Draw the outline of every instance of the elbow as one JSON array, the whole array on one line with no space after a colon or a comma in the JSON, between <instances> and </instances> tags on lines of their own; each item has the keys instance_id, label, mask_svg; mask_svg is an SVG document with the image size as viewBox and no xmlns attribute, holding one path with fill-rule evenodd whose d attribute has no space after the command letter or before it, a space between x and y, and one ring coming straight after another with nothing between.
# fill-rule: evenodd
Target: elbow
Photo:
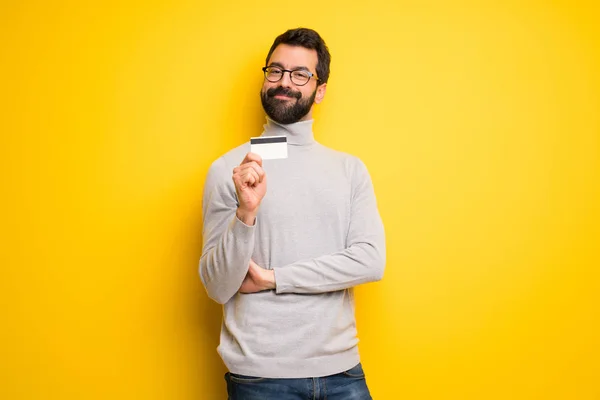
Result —
<instances>
[{"instance_id":1,"label":"elbow","mask_svg":"<svg viewBox=\"0 0 600 400\"><path fill-rule=\"evenodd\" d=\"M384 273L384 268L379 268L375 270L373 276L373 282L381 281L383 279Z\"/></svg>"},{"instance_id":2,"label":"elbow","mask_svg":"<svg viewBox=\"0 0 600 400\"><path fill-rule=\"evenodd\" d=\"M217 303L222 305L228 302L233 296L228 293L224 289L214 282L207 276L206 271L206 266L203 265L203 260L201 260L199 267L199 272L200 278L206 290L208 297Z\"/></svg>"},{"instance_id":3,"label":"elbow","mask_svg":"<svg viewBox=\"0 0 600 400\"><path fill-rule=\"evenodd\" d=\"M360 246L360 257L354 260L359 261L363 272L361 279L363 283L374 282L382 280L383 278L386 261L385 247L376 243L371 242L364 245Z\"/></svg>"},{"instance_id":4,"label":"elbow","mask_svg":"<svg viewBox=\"0 0 600 400\"><path fill-rule=\"evenodd\" d=\"M209 297L214 301L219 304L222 305L226 304L231 298L231 296L229 296L223 295L223 292L215 291L209 291L207 287L207 292Z\"/></svg>"},{"instance_id":5,"label":"elbow","mask_svg":"<svg viewBox=\"0 0 600 400\"><path fill-rule=\"evenodd\" d=\"M223 288L217 287L219 286L206 282L202 277L202 281L206 290L208 297L217 303L223 305L229 301L233 296L228 293Z\"/></svg>"},{"instance_id":6,"label":"elbow","mask_svg":"<svg viewBox=\"0 0 600 400\"><path fill-rule=\"evenodd\" d=\"M372 277L372 281L375 282L382 280L384 275L384 269L385 264L383 263L378 263L378 264L374 266L373 271Z\"/></svg>"},{"instance_id":7,"label":"elbow","mask_svg":"<svg viewBox=\"0 0 600 400\"><path fill-rule=\"evenodd\" d=\"M385 249L375 249L375 253L372 262L372 281L374 282L379 281L383 279L386 261Z\"/></svg>"}]
</instances>

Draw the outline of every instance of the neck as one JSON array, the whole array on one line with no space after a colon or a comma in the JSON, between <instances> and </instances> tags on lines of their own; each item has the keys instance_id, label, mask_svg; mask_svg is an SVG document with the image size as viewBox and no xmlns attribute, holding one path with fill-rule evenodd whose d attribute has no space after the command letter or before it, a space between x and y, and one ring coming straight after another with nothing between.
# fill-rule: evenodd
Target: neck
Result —
<instances>
[{"instance_id":1,"label":"neck","mask_svg":"<svg viewBox=\"0 0 600 400\"><path fill-rule=\"evenodd\" d=\"M287 136L287 143L291 145L309 145L315 143L314 136L312 130L313 120L311 119L289 124L280 124L267 117L267 122L264 126L264 131L262 136Z\"/></svg>"}]
</instances>

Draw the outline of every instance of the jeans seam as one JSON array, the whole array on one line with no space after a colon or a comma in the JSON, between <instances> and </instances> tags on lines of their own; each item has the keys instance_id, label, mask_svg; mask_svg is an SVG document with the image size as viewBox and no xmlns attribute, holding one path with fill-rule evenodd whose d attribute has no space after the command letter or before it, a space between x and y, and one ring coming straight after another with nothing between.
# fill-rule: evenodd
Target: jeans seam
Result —
<instances>
[{"instance_id":1,"label":"jeans seam","mask_svg":"<svg viewBox=\"0 0 600 400\"><path fill-rule=\"evenodd\" d=\"M343 375L344 375L348 377L361 379L365 378L365 374L360 363L350 369L345 371L343 371ZM358 367L360 367L359 372L360 370L360 374L356 374L349 372Z\"/></svg>"},{"instance_id":2,"label":"jeans seam","mask_svg":"<svg viewBox=\"0 0 600 400\"><path fill-rule=\"evenodd\" d=\"M351 374L347 372L344 371L343 374L349 377L356 378L363 378L366 376L363 374L359 375Z\"/></svg>"}]
</instances>

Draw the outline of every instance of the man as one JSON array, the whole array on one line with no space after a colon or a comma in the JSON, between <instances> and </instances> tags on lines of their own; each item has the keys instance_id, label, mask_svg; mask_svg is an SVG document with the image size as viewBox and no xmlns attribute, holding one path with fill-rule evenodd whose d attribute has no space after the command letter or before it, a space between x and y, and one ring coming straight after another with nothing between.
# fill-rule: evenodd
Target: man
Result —
<instances>
[{"instance_id":1,"label":"man","mask_svg":"<svg viewBox=\"0 0 600 400\"><path fill-rule=\"evenodd\" d=\"M224 316L218 350L229 371L225 376L230 399L326 399L330 400L371 399L359 358L355 322L353 289L356 285L382 279L385 262L385 246L384 233L370 177L363 163L355 157L326 148L315 141L312 130L312 110L325 97L331 56L322 38L313 30L300 28L288 31L276 38L266 58L265 77L261 93L262 105L268 117L262 137L286 135L289 158L263 160L256 154L248 152L248 143L230 151L212 164L207 177L203 196L204 244L199 268L201 278L210 297L223 305Z\"/></svg>"}]
</instances>

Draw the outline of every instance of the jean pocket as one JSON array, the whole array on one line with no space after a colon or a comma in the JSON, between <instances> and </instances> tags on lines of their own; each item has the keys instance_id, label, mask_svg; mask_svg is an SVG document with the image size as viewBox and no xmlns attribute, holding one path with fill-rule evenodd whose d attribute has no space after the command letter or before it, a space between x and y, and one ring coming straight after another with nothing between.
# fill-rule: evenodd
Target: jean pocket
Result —
<instances>
[{"instance_id":1,"label":"jean pocket","mask_svg":"<svg viewBox=\"0 0 600 400\"><path fill-rule=\"evenodd\" d=\"M257 383L265 380L266 378L251 376L232 373L229 373L229 378L232 382L239 383Z\"/></svg>"},{"instance_id":2,"label":"jean pocket","mask_svg":"<svg viewBox=\"0 0 600 400\"><path fill-rule=\"evenodd\" d=\"M348 370L343 372L342 374L348 377L355 378L364 378L365 376L361 363L358 363L357 365Z\"/></svg>"}]
</instances>

